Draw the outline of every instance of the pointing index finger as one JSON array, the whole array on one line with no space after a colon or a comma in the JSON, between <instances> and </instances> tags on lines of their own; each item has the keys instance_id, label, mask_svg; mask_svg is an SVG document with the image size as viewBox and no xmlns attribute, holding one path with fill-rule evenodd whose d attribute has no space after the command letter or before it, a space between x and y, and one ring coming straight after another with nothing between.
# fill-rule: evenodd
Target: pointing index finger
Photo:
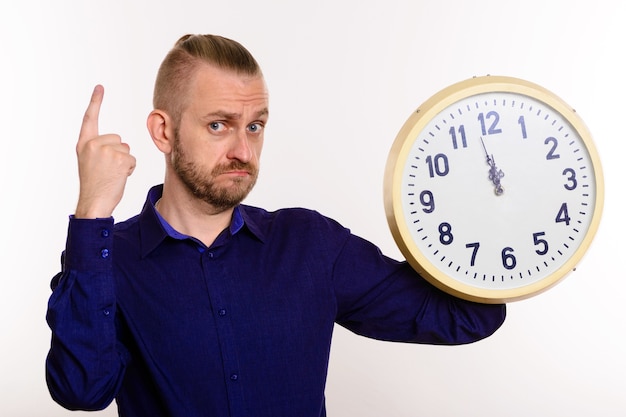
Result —
<instances>
[{"instance_id":1,"label":"pointing index finger","mask_svg":"<svg viewBox=\"0 0 626 417\"><path fill-rule=\"evenodd\" d=\"M102 85L96 85L93 91L90 102L84 115L79 136L79 143L95 138L99 135L98 122L99 114L102 101L103 101L104 89Z\"/></svg>"}]
</instances>

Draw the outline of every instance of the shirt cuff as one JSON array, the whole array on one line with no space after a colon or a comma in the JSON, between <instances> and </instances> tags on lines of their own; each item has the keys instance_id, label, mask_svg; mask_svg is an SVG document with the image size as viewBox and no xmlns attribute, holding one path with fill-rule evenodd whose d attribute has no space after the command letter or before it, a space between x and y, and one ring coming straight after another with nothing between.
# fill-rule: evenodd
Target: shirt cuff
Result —
<instances>
[{"instance_id":1,"label":"shirt cuff","mask_svg":"<svg viewBox=\"0 0 626 417\"><path fill-rule=\"evenodd\" d=\"M114 221L112 217L101 219L80 219L70 216L66 245L65 260L65 270L88 271L93 272L107 270L111 268L113 240L113 233Z\"/></svg>"}]
</instances>

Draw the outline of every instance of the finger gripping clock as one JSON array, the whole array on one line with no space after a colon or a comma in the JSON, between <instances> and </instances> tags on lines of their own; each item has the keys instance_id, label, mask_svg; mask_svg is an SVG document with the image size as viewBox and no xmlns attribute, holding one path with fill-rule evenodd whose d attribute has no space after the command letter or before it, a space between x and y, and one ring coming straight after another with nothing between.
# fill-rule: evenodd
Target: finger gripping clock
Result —
<instances>
[{"instance_id":1,"label":"finger gripping clock","mask_svg":"<svg viewBox=\"0 0 626 417\"><path fill-rule=\"evenodd\" d=\"M487 303L500 303L528 298L553 286L574 269L591 243L600 222L604 193L601 164L590 133L577 113L553 93L531 82L510 77L484 76L461 81L435 94L410 116L399 132L389 153L384 180L384 203L390 229L399 248L410 264L435 286L464 299Z\"/></svg>"}]
</instances>

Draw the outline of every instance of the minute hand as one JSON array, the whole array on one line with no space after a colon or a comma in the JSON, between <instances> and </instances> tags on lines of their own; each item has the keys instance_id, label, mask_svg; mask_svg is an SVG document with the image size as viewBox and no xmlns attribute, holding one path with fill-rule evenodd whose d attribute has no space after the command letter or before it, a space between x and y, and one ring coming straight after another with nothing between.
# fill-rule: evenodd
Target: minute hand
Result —
<instances>
[{"instance_id":1,"label":"minute hand","mask_svg":"<svg viewBox=\"0 0 626 417\"><path fill-rule=\"evenodd\" d=\"M490 166L489 171L489 179L494 185L494 193L499 196L503 194L504 190L501 184L500 179L504 177L504 172L496 166L495 159L493 155L489 155L483 140L482 135L480 138L483 148L485 152L487 164Z\"/></svg>"}]
</instances>

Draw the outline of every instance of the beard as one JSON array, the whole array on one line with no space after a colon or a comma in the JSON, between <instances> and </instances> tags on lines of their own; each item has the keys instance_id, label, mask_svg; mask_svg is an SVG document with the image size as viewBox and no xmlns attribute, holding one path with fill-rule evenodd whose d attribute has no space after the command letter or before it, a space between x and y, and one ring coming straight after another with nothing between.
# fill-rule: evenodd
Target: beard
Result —
<instances>
[{"instance_id":1,"label":"beard","mask_svg":"<svg viewBox=\"0 0 626 417\"><path fill-rule=\"evenodd\" d=\"M234 160L230 163L217 165L208 172L191 159L184 151L177 134L173 144L171 160L174 171L194 197L207 203L220 212L237 206L244 200L255 185L258 175L258 167L252 164ZM246 170L250 176L233 178L229 185L225 186L219 185L216 180L219 175L234 170Z\"/></svg>"}]
</instances>

